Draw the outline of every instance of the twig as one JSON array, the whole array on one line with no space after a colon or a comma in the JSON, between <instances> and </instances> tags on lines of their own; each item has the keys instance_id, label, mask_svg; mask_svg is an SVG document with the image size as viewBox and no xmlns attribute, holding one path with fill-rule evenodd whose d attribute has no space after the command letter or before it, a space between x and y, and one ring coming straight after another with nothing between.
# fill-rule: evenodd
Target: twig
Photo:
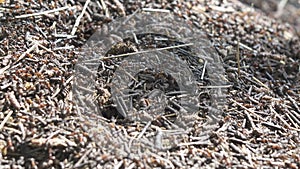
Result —
<instances>
[{"instance_id":1,"label":"twig","mask_svg":"<svg viewBox=\"0 0 300 169\"><path fill-rule=\"evenodd\" d=\"M237 54L236 54L238 69L238 75L240 78L240 67L241 69L240 62L240 50L239 49L240 43L238 40L237 49Z\"/></svg>"},{"instance_id":2,"label":"twig","mask_svg":"<svg viewBox=\"0 0 300 169\"><path fill-rule=\"evenodd\" d=\"M240 46L253 52L257 52L256 51L244 44L240 42L239 41L239 46Z\"/></svg>"},{"instance_id":3,"label":"twig","mask_svg":"<svg viewBox=\"0 0 300 169\"><path fill-rule=\"evenodd\" d=\"M109 18L110 16L109 11L104 1L105 0L100 0L102 6L106 16L107 17ZM97 2L98 2L98 1L97 0Z\"/></svg>"},{"instance_id":4,"label":"twig","mask_svg":"<svg viewBox=\"0 0 300 169\"><path fill-rule=\"evenodd\" d=\"M68 46L54 48L53 50L55 51L60 50L67 50L72 49L75 47L72 45L70 46L66 45Z\"/></svg>"},{"instance_id":5,"label":"twig","mask_svg":"<svg viewBox=\"0 0 300 169\"><path fill-rule=\"evenodd\" d=\"M7 99L10 103L15 109L20 110L21 106L15 95L15 94L12 90L12 92L7 93Z\"/></svg>"},{"instance_id":6,"label":"twig","mask_svg":"<svg viewBox=\"0 0 300 169\"><path fill-rule=\"evenodd\" d=\"M239 147L232 143L229 144L229 145L235 152L239 153L243 153L241 149Z\"/></svg>"},{"instance_id":7,"label":"twig","mask_svg":"<svg viewBox=\"0 0 300 169\"><path fill-rule=\"evenodd\" d=\"M233 102L248 112L251 113L257 117L261 120L262 120L262 118L252 110L249 109L244 106L240 103L232 99L229 100Z\"/></svg>"},{"instance_id":8,"label":"twig","mask_svg":"<svg viewBox=\"0 0 300 169\"><path fill-rule=\"evenodd\" d=\"M122 3L118 0L113 0L113 1L116 5L118 9L120 12L121 16L125 16L126 14L125 9Z\"/></svg>"},{"instance_id":9,"label":"twig","mask_svg":"<svg viewBox=\"0 0 300 169\"><path fill-rule=\"evenodd\" d=\"M5 130L12 131L10 132L15 133L19 135L22 135L22 131L16 129L11 127L8 127L4 126L3 129Z\"/></svg>"},{"instance_id":10,"label":"twig","mask_svg":"<svg viewBox=\"0 0 300 169\"><path fill-rule=\"evenodd\" d=\"M8 113L1 123L0 126L0 132L2 130L5 124L11 116L13 112L12 110L8 110L7 109Z\"/></svg>"},{"instance_id":11,"label":"twig","mask_svg":"<svg viewBox=\"0 0 300 169\"><path fill-rule=\"evenodd\" d=\"M275 117L278 117L280 121L282 121L288 128L292 128L291 127L278 113L271 107L271 104L269 107L272 113L273 112L275 115Z\"/></svg>"},{"instance_id":12,"label":"twig","mask_svg":"<svg viewBox=\"0 0 300 169\"><path fill-rule=\"evenodd\" d=\"M254 131L258 131L258 130L254 122L253 121L252 117L250 115L246 110L245 112L246 116L251 126Z\"/></svg>"},{"instance_id":13,"label":"twig","mask_svg":"<svg viewBox=\"0 0 300 169\"><path fill-rule=\"evenodd\" d=\"M87 7L90 2L90 0L88 0L86 1L81 13L76 20L76 21L71 32L72 37L74 34L75 36L75 34L77 30L78 25L79 26L81 18L82 18L85 12Z\"/></svg>"},{"instance_id":14,"label":"twig","mask_svg":"<svg viewBox=\"0 0 300 169\"><path fill-rule=\"evenodd\" d=\"M216 11L218 11L224 13L230 13L235 11L233 7L226 7L211 5L209 5L210 8Z\"/></svg>"},{"instance_id":15,"label":"twig","mask_svg":"<svg viewBox=\"0 0 300 169\"><path fill-rule=\"evenodd\" d=\"M268 86L267 86L258 79L255 77L252 78L257 82L263 87L267 89L269 91L270 90Z\"/></svg>"},{"instance_id":16,"label":"twig","mask_svg":"<svg viewBox=\"0 0 300 169\"><path fill-rule=\"evenodd\" d=\"M41 12L29 14L20 15L15 17L16 19L20 19L29 17L43 15L56 12L61 11L67 9L72 9L76 8L75 6L73 7L66 6L64 7L54 9Z\"/></svg>"},{"instance_id":17,"label":"twig","mask_svg":"<svg viewBox=\"0 0 300 169\"><path fill-rule=\"evenodd\" d=\"M73 36L68 34L61 34L53 33L52 35L56 38L66 38L69 39L74 38L77 36Z\"/></svg>"},{"instance_id":18,"label":"twig","mask_svg":"<svg viewBox=\"0 0 300 169\"><path fill-rule=\"evenodd\" d=\"M120 162L114 166L114 169L120 169L124 162L124 160L120 160L122 161L118 161Z\"/></svg>"},{"instance_id":19,"label":"twig","mask_svg":"<svg viewBox=\"0 0 300 169\"><path fill-rule=\"evenodd\" d=\"M0 69L0 75L2 75L6 70L10 68L10 64L8 64L8 65Z\"/></svg>"},{"instance_id":20,"label":"twig","mask_svg":"<svg viewBox=\"0 0 300 169\"><path fill-rule=\"evenodd\" d=\"M37 44L35 44L33 45L23 53L22 54L14 64L18 63L19 61L23 59L23 58L37 47Z\"/></svg>"},{"instance_id":21,"label":"twig","mask_svg":"<svg viewBox=\"0 0 300 169\"><path fill-rule=\"evenodd\" d=\"M22 133L22 139L24 140L26 137L26 133L25 128L22 122L20 121L18 124L19 127ZM1 130L1 129L0 128L0 130Z\"/></svg>"},{"instance_id":22,"label":"twig","mask_svg":"<svg viewBox=\"0 0 300 169\"><path fill-rule=\"evenodd\" d=\"M101 57L100 60L109 59L115 58L124 57L137 54L149 53L150 52L159 51L171 49L183 47L187 46L191 46L194 44L192 43L187 43L189 44L184 44L180 45L172 46L161 48L154 49L152 50L148 50L135 52L122 54L118 55L114 55L107 57Z\"/></svg>"},{"instance_id":23,"label":"twig","mask_svg":"<svg viewBox=\"0 0 300 169\"><path fill-rule=\"evenodd\" d=\"M146 8L142 8L143 11L150 12L157 12L170 13L170 11L165 9L160 9Z\"/></svg>"},{"instance_id":24,"label":"twig","mask_svg":"<svg viewBox=\"0 0 300 169\"><path fill-rule=\"evenodd\" d=\"M297 118L292 111L288 111L288 112L287 116L288 115L294 120L291 122L295 122L299 125L295 125L295 127L299 127L297 126L300 125L300 122L298 118L297 120Z\"/></svg>"},{"instance_id":25,"label":"twig","mask_svg":"<svg viewBox=\"0 0 300 169\"><path fill-rule=\"evenodd\" d=\"M214 89L225 88L229 88L233 86L231 85L222 85L218 86L197 86L201 89Z\"/></svg>"},{"instance_id":26,"label":"twig","mask_svg":"<svg viewBox=\"0 0 300 169\"><path fill-rule=\"evenodd\" d=\"M291 117L288 113L284 114L286 115L292 124L293 126L298 127L298 126Z\"/></svg>"},{"instance_id":27,"label":"twig","mask_svg":"<svg viewBox=\"0 0 300 169\"><path fill-rule=\"evenodd\" d=\"M49 49L44 46L40 44L36 41L32 41L37 45L39 46L37 47L40 47L47 51L48 52L52 53L54 56L58 57L61 55L57 54L50 49Z\"/></svg>"},{"instance_id":28,"label":"twig","mask_svg":"<svg viewBox=\"0 0 300 169\"><path fill-rule=\"evenodd\" d=\"M287 95L288 99L292 102L292 104L296 110L298 114L299 112L300 114L300 109L297 102L289 95Z\"/></svg>"},{"instance_id":29,"label":"twig","mask_svg":"<svg viewBox=\"0 0 300 169\"><path fill-rule=\"evenodd\" d=\"M151 124L153 122L149 121L146 125L138 136L137 139L140 139L146 131Z\"/></svg>"},{"instance_id":30,"label":"twig","mask_svg":"<svg viewBox=\"0 0 300 169\"><path fill-rule=\"evenodd\" d=\"M139 42L135 33L132 31L132 34L134 38L135 43L138 44L139 44Z\"/></svg>"},{"instance_id":31,"label":"twig","mask_svg":"<svg viewBox=\"0 0 300 169\"><path fill-rule=\"evenodd\" d=\"M207 62L206 60L205 60L202 72L201 76L201 80L203 80L205 73Z\"/></svg>"},{"instance_id":32,"label":"twig","mask_svg":"<svg viewBox=\"0 0 300 169\"><path fill-rule=\"evenodd\" d=\"M87 150L76 163L74 166L74 168L75 168L79 167L82 162L89 153L90 155L90 153L92 150L92 148L91 148Z\"/></svg>"},{"instance_id":33,"label":"twig","mask_svg":"<svg viewBox=\"0 0 300 169\"><path fill-rule=\"evenodd\" d=\"M179 147L184 146L199 145L210 145L210 142L208 140L202 141L203 140L199 141L191 142L183 143L179 143L178 145Z\"/></svg>"},{"instance_id":34,"label":"twig","mask_svg":"<svg viewBox=\"0 0 300 169\"><path fill-rule=\"evenodd\" d=\"M170 165L170 168L174 169L175 167L171 161L167 159L163 158L160 156L154 153L150 152L148 152L149 154L150 155L158 159L166 162ZM165 167L168 168L169 168L169 167Z\"/></svg>"},{"instance_id":35,"label":"twig","mask_svg":"<svg viewBox=\"0 0 300 169\"><path fill-rule=\"evenodd\" d=\"M0 11L7 12L11 12L11 9L5 8L0 7ZM1 2L1 1L0 0L0 2Z\"/></svg>"},{"instance_id":36,"label":"twig","mask_svg":"<svg viewBox=\"0 0 300 169\"><path fill-rule=\"evenodd\" d=\"M132 164L127 167L127 169L131 169L135 168L136 164L136 163L133 162Z\"/></svg>"},{"instance_id":37,"label":"twig","mask_svg":"<svg viewBox=\"0 0 300 169\"><path fill-rule=\"evenodd\" d=\"M283 127L272 123L273 122L262 122L261 124L267 127L270 127L278 130L285 131L286 131Z\"/></svg>"}]
</instances>

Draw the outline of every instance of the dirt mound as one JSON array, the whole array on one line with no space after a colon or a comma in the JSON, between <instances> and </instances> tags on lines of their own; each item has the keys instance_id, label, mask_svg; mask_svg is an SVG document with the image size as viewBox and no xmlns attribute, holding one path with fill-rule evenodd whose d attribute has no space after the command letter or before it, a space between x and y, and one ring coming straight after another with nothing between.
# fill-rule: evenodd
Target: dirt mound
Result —
<instances>
[{"instance_id":1,"label":"dirt mound","mask_svg":"<svg viewBox=\"0 0 300 169\"><path fill-rule=\"evenodd\" d=\"M285 7L289 7L291 13L297 18L297 2L285 4L273 1L276 7L259 10L254 7L263 7L259 4L252 4L235 1L171 1L108 1L104 0L87 2L78 1L0 1L0 131L0 168L156 168L216 168L227 167L256 168L260 167L299 168L300 160L300 104L299 68L300 46L297 22L289 24L282 20L273 18L272 10L278 11L276 17L285 16ZM140 11L170 13L181 18L188 24L193 25L203 32L218 54L225 71L224 78L225 84L221 86L211 86L206 90L216 87L226 91L226 103L220 108L222 117L212 129L208 130L204 122L208 116L205 108L192 120L197 122L188 130L167 130L165 125L159 124L169 119L161 119L153 123L134 121L125 124L113 119L107 119L98 114L86 116L74 101L72 87L74 80L74 69L84 45L96 31L109 31L106 25L120 18ZM171 148L165 149L153 148L153 142L169 146L172 139ZM153 79L162 81L169 78L163 72L161 77ZM151 78L154 74L143 72L139 76ZM98 73L85 70L89 76L94 76ZM110 96L102 94L104 100ZM150 143L145 137L154 139ZM151 145L146 148L140 145ZM210 131L204 135L202 131Z\"/></svg>"}]
</instances>

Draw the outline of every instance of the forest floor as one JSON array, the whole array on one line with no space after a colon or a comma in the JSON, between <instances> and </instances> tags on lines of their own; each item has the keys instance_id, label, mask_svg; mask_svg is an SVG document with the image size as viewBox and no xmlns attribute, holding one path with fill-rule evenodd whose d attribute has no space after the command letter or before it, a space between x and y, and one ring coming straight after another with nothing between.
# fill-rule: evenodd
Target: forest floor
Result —
<instances>
[{"instance_id":1,"label":"forest floor","mask_svg":"<svg viewBox=\"0 0 300 169\"><path fill-rule=\"evenodd\" d=\"M2 1L0 5L0 156L0 168L142 168L300 168L300 22L300 2L295 0L239 1L235 0L189 1L176 0L172 1L163 0L131 1L111 0L65 1L61 0L51 1ZM73 100L71 89L75 64L82 47L95 32L104 29L105 25L121 17L128 16L142 9L163 11L167 10L191 24L205 34L218 54L224 69L224 80L226 84L222 87L226 103L220 107L221 117L204 142L200 133L206 129L203 116L191 120L195 125L187 131L168 149L151 148L139 150L137 145L132 146L135 150L131 150L130 144L135 140L152 136L157 139L160 133L168 130L155 123L145 123L137 121L124 123L100 117L85 117Z\"/></svg>"}]
</instances>

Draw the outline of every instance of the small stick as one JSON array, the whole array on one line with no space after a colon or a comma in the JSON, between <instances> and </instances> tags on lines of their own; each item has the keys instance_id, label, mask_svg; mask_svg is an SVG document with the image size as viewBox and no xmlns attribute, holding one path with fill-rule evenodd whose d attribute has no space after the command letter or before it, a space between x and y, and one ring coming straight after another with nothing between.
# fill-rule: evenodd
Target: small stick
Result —
<instances>
[{"instance_id":1,"label":"small stick","mask_svg":"<svg viewBox=\"0 0 300 169\"><path fill-rule=\"evenodd\" d=\"M254 122L253 121L252 117L250 115L246 110L245 112L246 116L249 121L251 126L253 129L253 130L257 130Z\"/></svg>"},{"instance_id":2,"label":"small stick","mask_svg":"<svg viewBox=\"0 0 300 169\"><path fill-rule=\"evenodd\" d=\"M222 85L218 86L199 86L200 89L212 89L225 88L229 88L233 86L231 85Z\"/></svg>"},{"instance_id":3,"label":"small stick","mask_svg":"<svg viewBox=\"0 0 300 169\"><path fill-rule=\"evenodd\" d=\"M262 120L262 118L254 112L254 111L247 108L240 103L239 103L236 101L232 99L230 99L231 101L238 105L242 108L248 112L253 114L261 120Z\"/></svg>"},{"instance_id":4,"label":"small stick","mask_svg":"<svg viewBox=\"0 0 300 169\"><path fill-rule=\"evenodd\" d=\"M11 127L8 127L4 126L3 129L6 130L10 131L19 135L22 135L22 131L16 129Z\"/></svg>"},{"instance_id":5,"label":"small stick","mask_svg":"<svg viewBox=\"0 0 300 169\"><path fill-rule=\"evenodd\" d=\"M244 44L240 42L239 41L239 46L240 46L253 52L257 52L256 51Z\"/></svg>"},{"instance_id":6,"label":"small stick","mask_svg":"<svg viewBox=\"0 0 300 169\"><path fill-rule=\"evenodd\" d=\"M170 13L170 10L163 9L159 9L147 8L142 8L143 11L148 12L159 12L166 13Z\"/></svg>"},{"instance_id":7,"label":"small stick","mask_svg":"<svg viewBox=\"0 0 300 169\"><path fill-rule=\"evenodd\" d=\"M55 98L60 92L61 90L61 88L57 88L53 95L52 94L51 99Z\"/></svg>"},{"instance_id":8,"label":"small stick","mask_svg":"<svg viewBox=\"0 0 300 169\"><path fill-rule=\"evenodd\" d=\"M15 64L19 62L21 60L27 55L25 54L28 54L32 51L37 47L37 44L35 44L33 45L23 53L22 54L15 63Z\"/></svg>"},{"instance_id":9,"label":"small stick","mask_svg":"<svg viewBox=\"0 0 300 169\"><path fill-rule=\"evenodd\" d=\"M298 113L300 113L300 109L297 102L289 95L287 95L289 100L293 103L292 104Z\"/></svg>"},{"instance_id":10,"label":"small stick","mask_svg":"<svg viewBox=\"0 0 300 169\"><path fill-rule=\"evenodd\" d=\"M238 153L242 153L242 151L239 147L232 143L229 144L229 145L234 151Z\"/></svg>"},{"instance_id":11,"label":"small stick","mask_svg":"<svg viewBox=\"0 0 300 169\"><path fill-rule=\"evenodd\" d=\"M67 79L63 85L65 87L71 82L74 77L74 75L71 76Z\"/></svg>"},{"instance_id":12,"label":"small stick","mask_svg":"<svg viewBox=\"0 0 300 169\"><path fill-rule=\"evenodd\" d=\"M189 112L183 107L181 105L170 99L170 103L177 107L178 109L179 107L179 111L185 113ZM169 108L171 108L170 106Z\"/></svg>"},{"instance_id":13,"label":"small stick","mask_svg":"<svg viewBox=\"0 0 300 169\"><path fill-rule=\"evenodd\" d=\"M12 106L18 110L22 107L21 106L18 100L16 99L15 94L13 91L8 93L7 94L7 99L11 104Z\"/></svg>"},{"instance_id":14,"label":"small stick","mask_svg":"<svg viewBox=\"0 0 300 169\"><path fill-rule=\"evenodd\" d=\"M1 123L0 126L0 132L2 130L5 124L11 116L13 112L12 110L8 110L7 109L8 113Z\"/></svg>"},{"instance_id":15,"label":"small stick","mask_svg":"<svg viewBox=\"0 0 300 169\"><path fill-rule=\"evenodd\" d=\"M284 114L286 115L292 124L293 126L298 127L298 126L291 117L288 113ZM290 128L290 127L289 126L289 128Z\"/></svg>"},{"instance_id":16,"label":"small stick","mask_svg":"<svg viewBox=\"0 0 300 169\"><path fill-rule=\"evenodd\" d=\"M0 75L2 75L6 70L10 68L10 64L8 64L8 65L0 69Z\"/></svg>"},{"instance_id":17,"label":"small stick","mask_svg":"<svg viewBox=\"0 0 300 169\"><path fill-rule=\"evenodd\" d=\"M46 139L46 140L50 140L51 139L55 136L59 134L59 133L63 131L60 129L59 129L56 131L51 133Z\"/></svg>"},{"instance_id":18,"label":"small stick","mask_svg":"<svg viewBox=\"0 0 300 169\"><path fill-rule=\"evenodd\" d=\"M108 9L104 1L105 0L100 0L102 6L105 13L106 17L110 18L109 10ZM98 0L97 2L99 3Z\"/></svg>"},{"instance_id":19,"label":"small stick","mask_svg":"<svg viewBox=\"0 0 300 169\"><path fill-rule=\"evenodd\" d=\"M11 9L5 8L0 7L0 10L4 12L11 12ZM1 4L1 0L0 2Z\"/></svg>"},{"instance_id":20,"label":"small stick","mask_svg":"<svg viewBox=\"0 0 300 169\"><path fill-rule=\"evenodd\" d=\"M135 33L133 32L132 32L134 39L135 43L138 44L139 44L139 42Z\"/></svg>"},{"instance_id":21,"label":"small stick","mask_svg":"<svg viewBox=\"0 0 300 169\"><path fill-rule=\"evenodd\" d=\"M54 51L61 50L67 50L72 49L75 47L73 45L67 46L69 45L62 47L57 47L53 49Z\"/></svg>"},{"instance_id":22,"label":"small stick","mask_svg":"<svg viewBox=\"0 0 300 169\"><path fill-rule=\"evenodd\" d=\"M178 144L179 147L184 146L199 145L210 145L210 142L206 140L204 141L197 141L193 142L181 143Z\"/></svg>"},{"instance_id":23,"label":"small stick","mask_svg":"<svg viewBox=\"0 0 300 169\"><path fill-rule=\"evenodd\" d=\"M137 138L140 139L146 131L147 129L148 127L149 129L150 124L151 126L152 121L149 121L143 129L141 133L139 134Z\"/></svg>"},{"instance_id":24,"label":"small stick","mask_svg":"<svg viewBox=\"0 0 300 169\"><path fill-rule=\"evenodd\" d=\"M290 116L293 120L294 123L295 121L298 125L296 126L294 127L298 127L297 126L300 125L300 123L299 119L296 119L298 118L294 115L295 114L291 112L293 111L288 111L288 114L286 115L290 115Z\"/></svg>"},{"instance_id":25,"label":"small stick","mask_svg":"<svg viewBox=\"0 0 300 169\"><path fill-rule=\"evenodd\" d=\"M263 87L265 87L268 91L271 90L267 87L269 86L267 86L262 82L260 80L253 76L253 79L257 82Z\"/></svg>"},{"instance_id":26,"label":"small stick","mask_svg":"<svg viewBox=\"0 0 300 169\"><path fill-rule=\"evenodd\" d=\"M114 169L120 169L124 162L124 160L120 160L122 161L118 161L120 162L114 166Z\"/></svg>"},{"instance_id":27,"label":"small stick","mask_svg":"<svg viewBox=\"0 0 300 169\"><path fill-rule=\"evenodd\" d=\"M77 30L78 25L79 26L81 18L82 18L85 12L87 7L90 2L90 0L87 0L85 3L85 4L81 13L76 20L76 21L71 32L72 37L74 34L75 36L75 34Z\"/></svg>"},{"instance_id":28,"label":"small stick","mask_svg":"<svg viewBox=\"0 0 300 169\"><path fill-rule=\"evenodd\" d=\"M126 14L125 9L122 3L118 0L113 0L113 1L116 5L122 16L125 16Z\"/></svg>"},{"instance_id":29,"label":"small stick","mask_svg":"<svg viewBox=\"0 0 300 169\"><path fill-rule=\"evenodd\" d=\"M23 141L26 137L26 132L24 126L22 122L19 122L18 125L22 133L22 139ZM1 130L1 129L0 128L0 130Z\"/></svg>"},{"instance_id":30,"label":"small stick","mask_svg":"<svg viewBox=\"0 0 300 169\"><path fill-rule=\"evenodd\" d=\"M271 104L269 107L272 113L273 112L275 115L275 117L278 117L280 121L282 121L288 128L292 128L291 127L278 113L271 107Z\"/></svg>"},{"instance_id":31,"label":"small stick","mask_svg":"<svg viewBox=\"0 0 300 169\"><path fill-rule=\"evenodd\" d=\"M34 45L34 46L39 47L40 47L48 52L52 53L54 56L58 57L61 55L57 54L50 49L49 49L42 45L37 41L36 40L28 39L35 44Z\"/></svg>"},{"instance_id":32,"label":"small stick","mask_svg":"<svg viewBox=\"0 0 300 169\"><path fill-rule=\"evenodd\" d=\"M91 148L89 149L88 149L76 163L74 166L74 168L75 168L79 167L82 162L87 155L90 154L91 150L92 152L92 148Z\"/></svg>"},{"instance_id":33,"label":"small stick","mask_svg":"<svg viewBox=\"0 0 300 169\"><path fill-rule=\"evenodd\" d=\"M247 144L247 142L246 141L233 137L235 138L229 138L228 140L232 142L235 142L241 144Z\"/></svg>"},{"instance_id":34,"label":"small stick","mask_svg":"<svg viewBox=\"0 0 300 169\"><path fill-rule=\"evenodd\" d=\"M133 162L132 164L127 167L127 169L131 169L135 168L136 164L136 163Z\"/></svg>"},{"instance_id":35,"label":"small stick","mask_svg":"<svg viewBox=\"0 0 300 169\"><path fill-rule=\"evenodd\" d=\"M207 62L206 60L205 60L202 72L201 76L201 80L203 80L205 73Z\"/></svg>"},{"instance_id":36,"label":"small stick","mask_svg":"<svg viewBox=\"0 0 300 169\"><path fill-rule=\"evenodd\" d=\"M0 53L1 51L3 56L5 53L3 50L4 49L0 49Z\"/></svg>"},{"instance_id":37,"label":"small stick","mask_svg":"<svg viewBox=\"0 0 300 169\"><path fill-rule=\"evenodd\" d=\"M184 44L180 45L172 46L161 48L154 49L152 50L148 50L135 52L122 54L118 55L114 55L107 57L103 57L99 58L102 60L105 59L109 59L123 57L132 55L139 54L147 53L155 51L159 51L171 49L183 47L187 46L191 46L194 44L192 43L187 43L189 44Z\"/></svg>"},{"instance_id":38,"label":"small stick","mask_svg":"<svg viewBox=\"0 0 300 169\"><path fill-rule=\"evenodd\" d=\"M237 49L237 54L236 55L238 67L238 75L240 78L240 67L241 69L240 62L240 52L239 47L240 43L238 40Z\"/></svg>"},{"instance_id":39,"label":"small stick","mask_svg":"<svg viewBox=\"0 0 300 169\"><path fill-rule=\"evenodd\" d=\"M57 57L61 55L57 54L50 49L49 49L42 45L38 43L37 44L38 46L42 48L48 52L52 53L53 55Z\"/></svg>"},{"instance_id":40,"label":"small stick","mask_svg":"<svg viewBox=\"0 0 300 169\"><path fill-rule=\"evenodd\" d=\"M66 7L63 7L55 9L45 11L36 13L28 14L20 15L15 17L16 19L20 19L29 17L43 15L56 12L61 11L67 9L73 9L77 7L73 6L75 7L64 6Z\"/></svg>"},{"instance_id":41,"label":"small stick","mask_svg":"<svg viewBox=\"0 0 300 169\"><path fill-rule=\"evenodd\" d=\"M165 168L169 168L169 167L173 169L175 168L175 167L171 161L167 159L163 158L160 156L154 153L150 152L148 152L149 154L150 155L160 160L164 161L170 165L171 166Z\"/></svg>"},{"instance_id":42,"label":"small stick","mask_svg":"<svg viewBox=\"0 0 300 169\"><path fill-rule=\"evenodd\" d=\"M56 38L66 38L69 39L74 38L77 36L73 36L68 34L61 34L53 33L52 35Z\"/></svg>"},{"instance_id":43,"label":"small stick","mask_svg":"<svg viewBox=\"0 0 300 169\"><path fill-rule=\"evenodd\" d=\"M270 127L278 130L285 131L284 128L281 127L281 126L274 124L271 122L262 122L261 124L267 127Z\"/></svg>"}]
</instances>

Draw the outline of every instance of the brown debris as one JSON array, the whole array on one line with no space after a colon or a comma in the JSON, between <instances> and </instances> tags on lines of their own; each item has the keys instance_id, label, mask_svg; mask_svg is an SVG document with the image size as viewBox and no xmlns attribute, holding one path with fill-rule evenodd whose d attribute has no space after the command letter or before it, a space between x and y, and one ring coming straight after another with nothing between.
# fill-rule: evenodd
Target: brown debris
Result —
<instances>
[{"instance_id":1,"label":"brown debris","mask_svg":"<svg viewBox=\"0 0 300 169\"><path fill-rule=\"evenodd\" d=\"M299 26L299 3L295 0L280 4L278 0L270 0L267 6L260 1L185 1L168 1L164 0L152 2L112 0L68 1L8 1L0 1L0 162L0 168L144 168L220 168L224 167L241 168L300 168L300 105L299 66L300 51ZM80 48L97 29L105 30L104 24L122 16L129 15L144 8L149 11L170 12L197 26L200 30L206 33L221 57L226 71L227 83L224 87L227 91L227 101L222 110L223 116L212 133L204 134L205 128L214 128L214 126L203 126L204 115L192 119L196 121L193 129L187 133L180 130L171 131L158 127L160 121L169 121L163 117L152 118L144 114L143 118L148 119L149 123L132 122L126 125L110 121L96 114L87 120L70 99L72 94L71 86L73 78L72 73ZM110 95L109 91L102 89L104 94L100 100L106 104ZM143 145L149 145L147 149L138 149ZM90 75L96 73L84 68ZM177 145L172 149L167 148L173 144ZM100 120L103 125L95 127ZM212 85L203 89L218 87ZM145 138L153 138L152 142ZM94 140L101 135L100 140ZM170 143L169 140L179 141ZM292 25L284 22L289 21ZM254 4L254 9L250 3Z\"/></svg>"}]
</instances>

